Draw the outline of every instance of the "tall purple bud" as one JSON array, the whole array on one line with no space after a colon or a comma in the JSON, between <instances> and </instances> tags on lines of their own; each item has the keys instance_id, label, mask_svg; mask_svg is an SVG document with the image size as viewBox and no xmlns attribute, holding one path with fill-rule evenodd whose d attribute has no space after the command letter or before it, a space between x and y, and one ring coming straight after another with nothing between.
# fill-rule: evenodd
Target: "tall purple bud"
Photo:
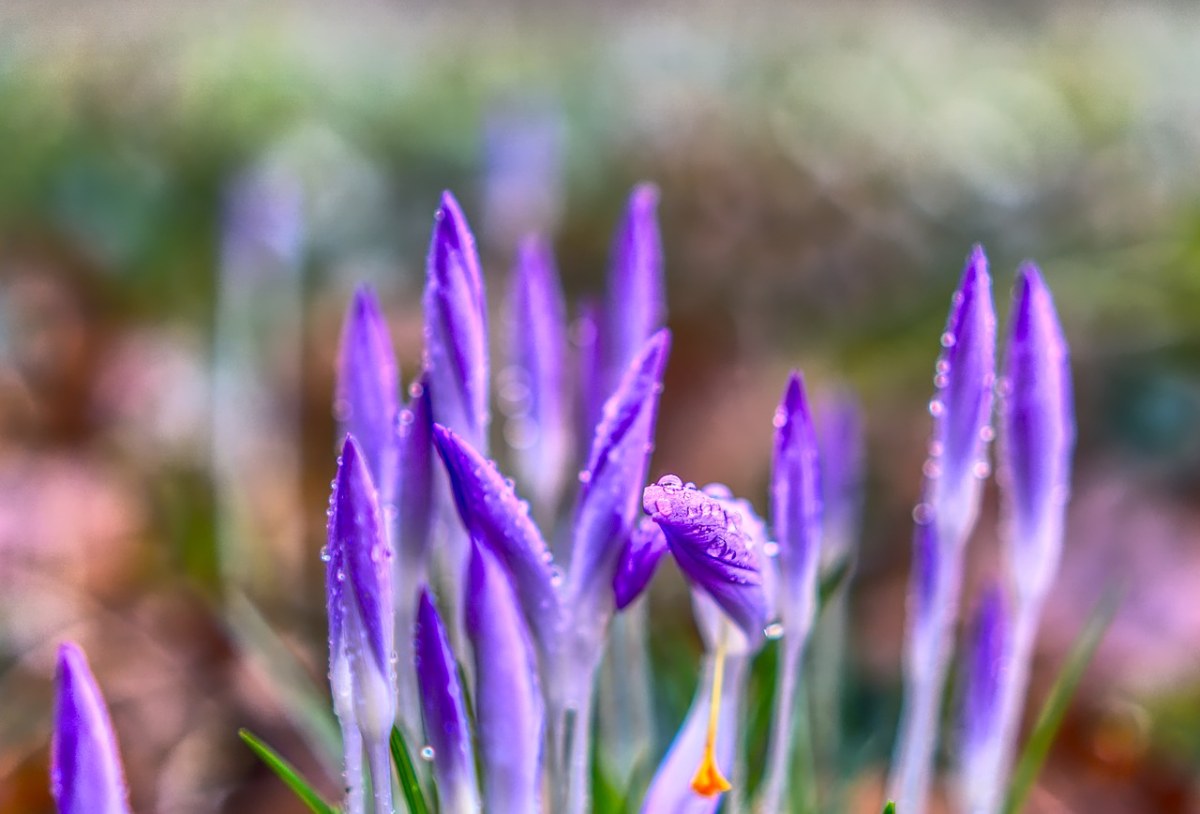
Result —
<instances>
[{"instance_id":1,"label":"tall purple bud","mask_svg":"<svg viewBox=\"0 0 1200 814\"><path fill-rule=\"evenodd\" d=\"M399 374L388 327L374 294L365 286L356 290L343 323L337 370L334 411L341 435L352 434L360 446L383 504L390 504L395 498L398 458L395 425L398 409Z\"/></svg>"},{"instance_id":2,"label":"tall purple bud","mask_svg":"<svg viewBox=\"0 0 1200 814\"><path fill-rule=\"evenodd\" d=\"M936 391L929 407L935 422L925 473L924 497L915 514L918 525L931 525L927 530L918 529L913 574L910 584L908 632L905 651L906 694L889 791L899 810L920 814L925 808L937 735L938 714L951 650L961 584L963 552L976 518L983 480L988 475L987 446L992 434L991 417L995 376L995 318L986 258L981 247L976 245L968 259L959 288L954 295L934 378Z\"/></svg>"},{"instance_id":3,"label":"tall purple bud","mask_svg":"<svg viewBox=\"0 0 1200 814\"><path fill-rule=\"evenodd\" d=\"M74 643L63 643L58 652L54 730L51 747L51 790L60 814L129 814L129 808L123 770L107 708L82 650Z\"/></svg>"},{"instance_id":4,"label":"tall purple bud","mask_svg":"<svg viewBox=\"0 0 1200 814\"><path fill-rule=\"evenodd\" d=\"M965 661L965 688L962 696L960 741L957 748L959 793L963 811L987 814L996 810L1006 780L996 775L1001 748L1001 722L1004 687L1007 681L1008 651L1011 640L1011 623L1000 585L992 585L987 591L977 609L972 626Z\"/></svg>"},{"instance_id":5,"label":"tall purple bud","mask_svg":"<svg viewBox=\"0 0 1200 814\"><path fill-rule=\"evenodd\" d=\"M792 737L792 720L802 654L814 621L822 531L822 500L818 445L801 373L793 372L774 418L776 428L771 488L772 516L781 575L779 604L784 628L784 640L779 665L774 721L768 753L768 768L762 793L763 811L778 810L787 793Z\"/></svg>"},{"instance_id":6,"label":"tall purple bud","mask_svg":"<svg viewBox=\"0 0 1200 814\"><path fill-rule=\"evenodd\" d=\"M483 808L487 811L529 812L533 814L541 810L540 792L544 713L536 658L525 620L507 573L492 553L477 542L473 544L467 579L466 625L474 650L476 718L483 779Z\"/></svg>"},{"instance_id":7,"label":"tall purple bud","mask_svg":"<svg viewBox=\"0 0 1200 814\"><path fill-rule=\"evenodd\" d=\"M420 595L415 640L416 667L419 681L426 736L432 755L435 782L442 810L450 814L479 814L480 802L475 773L474 753L457 664L442 623L428 590L424 590Z\"/></svg>"},{"instance_id":8,"label":"tall purple bud","mask_svg":"<svg viewBox=\"0 0 1200 814\"><path fill-rule=\"evenodd\" d=\"M474 239L457 202L449 192L445 192L437 213L428 258L426 287L424 297L426 362L434 421L452 429L485 454L488 448L489 404L489 365L486 306L484 285Z\"/></svg>"},{"instance_id":9,"label":"tall purple bud","mask_svg":"<svg viewBox=\"0 0 1200 814\"><path fill-rule=\"evenodd\" d=\"M1062 333L1051 296L1034 264L1025 264L1019 271L1007 349L1001 408L1000 480L1005 501L1008 528L1010 568L1022 597L1042 597L1056 573L1061 553L1065 506L1069 495L1072 457L1075 438L1073 401L1068 347Z\"/></svg>"},{"instance_id":10,"label":"tall purple bud","mask_svg":"<svg viewBox=\"0 0 1200 814\"><path fill-rule=\"evenodd\" d=\"M391 787L388 740L396 715L396 674L391 656L394 645L394 614L392 588L392 551L383 526L378 496L361 449L351 436L345 437L330 502L327 546L323 555L327 560L327 607L329 620L330 676L335 711L342 725L351 811L361 810L361 755L365 746L374 782L376 811L391 810Z\"/></svg>"},{"instance_id":11,"label":"tall purple bud","mask_svg":"<svg viewBox=\"0 0 1200 814\"><path fill-rule=\"evenodd\" d=\"M615 387L629 365L638 355L646 341L664 325L666 312L663 276L663 254L657 218L658 190L653 184L643 183L635 187L630 195L625 213L614 240L608 290L606 348L609 388Z\"/></svg>"},{"instance_id":12,"label":"tall purple bud","mask_svg":"<svg viewBox=\"0 0 1200 814\"><path fill-rule=\"evenodd\" d=\"M508 412L505 435L513 451L516 473L544 517L555 511L563 488L570 453L571 427L565 388L566 311L558 275L549 246L539 239L529 237L520 245L511 301L510 365L500 395Z\"/></svg>"}]
</instances>

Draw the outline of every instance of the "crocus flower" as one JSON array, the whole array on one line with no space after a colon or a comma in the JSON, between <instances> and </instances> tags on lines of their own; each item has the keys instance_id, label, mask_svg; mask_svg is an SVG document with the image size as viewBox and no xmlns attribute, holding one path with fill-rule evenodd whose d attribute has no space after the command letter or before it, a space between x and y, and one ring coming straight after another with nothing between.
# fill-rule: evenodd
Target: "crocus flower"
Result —
<instances>
[{"instance_id":1,"label":"crocus flower","mask_svg":"<svg viewBox=\"0 0 1200 814\"><path fill-rule=\"evenodd\" d=\"M906 693L890 789L898 810L919 814L924 810L937 734L937 720L952 643L952 628L957 612L964 548L977 514L982 481L987 474L986 450L991 434L991 416L994 379L995 321L986 258L978 245L969 256L941 341L943 350L935 371L935 396L929 404L935 427L925 468L924 498L914 515L919 525L930 524L929 531L917 530L918 545L933 545L928 551L917 551L909 601L910 613L905 653Z\"/></svg>"},{"instance_id":2,"label":"crocus flower","mask_svg":"<svg viewBox=\"0 0 1200 814\"><path fill-rule=\"evenodd\" d=\"M665 317L662 246L656 215L659 194L653 184L640 184L631 192L623 220L617 231L613 247L608 289L606 348L609 388L614 387L650 337L664 325Z\"/></svg>"},{"instance_id":3,"label":"crocus flower","mask_svg":"<svg viewBox=\"0 0 1200 814\"><path fill-rule=\"evenodd\" d=\"M445 192L437 213L428 258L427 282L424 295L426 363L434 420L461 435L475 448L486 454L488 446L489 406L489 365L486 305L483 280L473 237L457 202L449 192Z\"/></svg>"},{"instance_id":4,"label":"crocus flower","mask_svg":"<svg viewBox=\"0 0 1200 814\"><path fill-rule=\"evenodd\" d=\"M73 643L63 643L58 650L54 731L51 747L51 789L60 814L128 814L129 808L123 770L106 705L81 649Z\"/></svg>"},{"instance_id":5,"label":"crocus flower","mask_svg":"<svg viewBox=\"0 0 1200 814\"><path fill-rule=\"evenodd\" d=\"M394 641L392 582L392 550L383 527L377 493L360 447L349 435L343 445L330 503L327 550L327 605L329 621L330 675L335 711L342 726L351 812L362 810L361 755L365 745L374 781L376 812L391 811L391 776L388 741L395 717L396 677L391 657Z\"/></svg>"},{"instance_id":6,"label":"crocus flower","mask_svg":"<svg viewBox=\"0 0 1200 814\"><path fill-rule=\"evenodd\" d=\"M511 364L507 387L516 393L510 406L509 426L506 435L513 449L516 474L544 516L556 508L563 486L570 450L571 432L565 392L566 312L560 285L549 246L535 238L528 238L520 246L511 302Z\"/></svg>"},{"instance_id":7,"label":"crocus flower","mask_svg":"<svg viewBox=\"0 0 1200 814\"><path fill-rule=\"evenodd\" d=\"M398 369L387 325L374 294L367 287L360 287L354 294L343 324L337 371L334 411L341 433L353 435L361 448L383 504L388 505L394 500L398 457L395 427L398 410Z\"/></svg>"},{"instance_id":8,"label":"crocus flower","mask_svg":"<svg viewBox=\"0 0 1200 814\"><path fill-rule=\"evenodd\" d=\"M435 779L442 810L450 814L477 814L481 809L475 773L474 753L456 661L450 647L446 632L428 590L423 590L420 596L415 641L416 667L420 686L426 736L431 749Z\"/></svg>"},{"instance_id":9,"label":"crocus flower","mask_svg":"<svg viewBox=\"0 0 1200 814\"><path fill-rule=\"evenodd\" d=\"M771 487L772 511L780 574L780 614L784 627L783 651L780 655L774 721L768 753L768 768L762 793L763 811L776 811L786 796L792 740L792 718L802 654L814 620L822 527L822 511L818 445L801 374L793 371L774 419L776 429Z\"/></svg>"},{"instance_id":10,"label":"crocus flower","mask_svg":"<svg viewBox=\"0 0 1200 814\"><path fill-rule=\"evenodd\" d=\"M614 596L617 609L623 609L629 606L647 587L660 560L667 550L666 538L658 524L648 517L643 517L631 534L623 550L613 581Z\"/></svg>"},{"instance_id":11,"label":"crocus flower","mask_svg":"<svg viewBox=\"0 0 1200 814\"><path fill-rule=\"evenodd\" d=\"M523 615L508 576L494 555L484 545L474 542L468 571L466 597L466 626L474 649L476 718L483 778L483 805L487 812L540 812L540 765L544 717L536 658Z\"/></svg>"},{"instance_id":12,"label":"crocus flower","mask_svg":"<svg viewBox=\"0 0 1200 814\"><path fill-rule=\"evenodd\" d=\"M1007 652L1011 638L1010 621L1002 591L998 585L993 585L985 594L976 611L966 658L965 681L961 713L961 737L958 750L959 778L959 792L963 810L972 814L987 814L996 810L1004 786L1003 778L997 776L1000 754L1001 721L1004 687L1006 682Z\"/></svg>"}]
</instances>

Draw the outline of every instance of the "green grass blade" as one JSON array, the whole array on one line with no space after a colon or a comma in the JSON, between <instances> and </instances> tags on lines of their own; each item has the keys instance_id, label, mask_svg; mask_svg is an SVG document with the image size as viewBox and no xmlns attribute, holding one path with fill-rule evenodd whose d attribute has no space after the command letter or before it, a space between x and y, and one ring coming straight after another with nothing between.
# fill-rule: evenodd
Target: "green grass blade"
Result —
<instances>
[{"instance_id":1,"label":"green grass blade","mask_svg":"<svg viewBox=\"0 0 1200 814\"><path fill-rule=\"evenodd\" d=\"M391 733L390 745L393 761L399 777L401 790L407 804L410 814L429 814L430 810L423 793L412 757L403 736L398 727L394 726Z\"/></svg>"},{"instance_id":2,"label":"green grass blade","mask_svg":"<svg viewBox=\"0 0 1200 814\"><path fill-rule=\"evenodd\" d=\"M292 765L245 728L239 730L239 736L249 747L309 808L315 814L338 814L336 809L327 804L305 779L301 777Z\"/></svg>"},{"instance_id":3,"label":"green grass blade","mask_svg":"<svg viewBox=\"0 0 1200 814\"><path fill-rule=\"evenodd\" d=\"M896 808L894 802L889 801L884 807L882 814L896 814Z\"/></svg>"},{"instance_id":4,"label":"green grass blade","mask_svg":"<svg viewBox=\"0 0 1200 814\"><path fill-rule=\"evenodd\" d=\"M1120 602L1120 591L1110 590L1091 614L1081 634L1073 645L1061 670L1039 714L1033 730L1012 775L1004 808L1004 814L1018 814L1024 806L1064 717L1070 701L1084 673L1115 614Z\"/></svg>"}]
</instances>

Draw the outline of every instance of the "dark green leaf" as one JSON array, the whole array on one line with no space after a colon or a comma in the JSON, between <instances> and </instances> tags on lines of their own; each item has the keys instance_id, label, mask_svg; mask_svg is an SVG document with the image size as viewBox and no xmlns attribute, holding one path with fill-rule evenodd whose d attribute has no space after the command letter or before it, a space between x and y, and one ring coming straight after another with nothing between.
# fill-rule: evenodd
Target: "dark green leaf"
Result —
<instances>
[{"instance_id":1,"label":"dark green leaf","mask_svg":"<svg viewBox=\"0 0 1200 814\"><path fill-rule=\"evenodd\" d=\"M896 814L896 808L894 802L889 801L884 807L882 814Z\"/></svg>"},{"instance_id":2,"label":"dark green leaf","mask_svg":"<svg viewBox=\"0 0 1200 814\"><path fill-rule=\"evenodd\" d=\"M1044 703L1028 742L1013 773L1004 808L1005 814L1018 814L1022 809L1044 762L1071 699L1085 670L1120 604L1120 591L1110 590L1098 604L1072 648Z\"/></svg>"},{"instance_id":3,"label":"dark green leaf","mask_svg":"<svg viewBox=\"0 0 1200 814\"><path fill-rule=\"evenodd\" d=\"M305 779L301 777L293 766L272 749L244 728L239 730L239 736L250 748L315 814L337 814L337 810L326 803Z\"/></svg>"},{"instance_id":4,"label":"dark green leaf","mask_svg":"<svg viewBox=\"0 0 1200 814\"><path fill-rule=\"evenodd\" d=\"M838 562L832 565L826 572L821 575L818 590L818 608L824 608L835 595L848 584L853 568L852 558L844 557Z\"/></svg>"},{"instance_id":5,"label":"dark green leaf","mask_svg":"<svg viewBox=\"0 0 1200 814\"><path fill-rule=\"evenodd\" d=\"M411 754L399 728L394 726L391 733L390 746L393 760L400 782L400 787L408 807L409 814L429 814L430 808L425 799Z\"/></svg>"}]
</instances>

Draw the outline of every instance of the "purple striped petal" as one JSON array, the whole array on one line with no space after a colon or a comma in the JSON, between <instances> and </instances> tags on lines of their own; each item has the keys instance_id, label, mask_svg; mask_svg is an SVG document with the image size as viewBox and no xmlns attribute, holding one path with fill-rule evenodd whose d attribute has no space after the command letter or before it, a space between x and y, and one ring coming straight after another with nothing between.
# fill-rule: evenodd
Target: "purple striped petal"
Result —
<instances>
[{"instance_id":1,"label":"purple striped petal","mask_svg":"<svg viewBox=\"0 0 1200 814\"><path fill-rule=\"evenodd\" d=\"M623 549L613 581L614 595L617 609L622 610L631 604L644 591L652 577L660 560L667 550L666 540L661 528L650 518L644 517L635 528Z\"/></svg>"},{"instance_id":2,"label":"purple striped petal","mask_svg":"<svg viewBox=\"0 0 1200 814\"><path fill-rule=\"evenodd\" d=\"M1011 328L1008 340L1001 417L1003 436L1000 452L1001 480L1011 532L1011 567L1025 596L1043 594L1056 571L1060 556L1064 510L1068 495L1075 434L1069 352L1058 321L1052 298L1035 266L1026 263L1019 272Z\"/></svg>"},{"instance_id":3,"label":"purple striped petal","mask_svg":"<svg viewBox=\"0 0 1200 814\"><path fill-rule=\"evenodd\" d=\"M986 258L981 246L975 246L966 264L941 341L943 348L935 373L935 394L929 409L934 418L934 430L930 459L925 470L930 478L929 498L938 523L960 544L972 525L978 508L982 479L986 474L986 447L991 431L991 418L995 377L995 318Z\"/></svg>"},{"instance_id":4,"label":"purple striped petal","mask_svg":"<svg viewBox=\"0 0 1200 814\"><path fill-rule=\"evenodd\" d=\"M609 279L608 320L606 341L609 386L614 387L631 362L637 357L646 341L664 325L666 309L664 293L662 248L656 214L659 196L657 188L651 184L639 184L631 193L624 216L615 238Z\"/></svg>"},{"instance_id":5,"label":"purple striped petal","mask_svg":"<svg viewBox=\"0 0 1200 814\"><path fill-rule=\"evenodd\" d=\"M538 505L553 509L561 492L568 463L571 436L564 384L566 343L566 311L558 275L549 246L531 237L520 246L512 299L511 355L513 380L508 383L520 395L514 401L509 419L510 432L506 433L514 452L514 463L520 481L525 484Z\"/></svg>"},{"instance_id":6,"label":"purple striped petal","mask_svg":"<svg viewBox=\"0 0 1200 814\"><path fill-rule=\"evenodd\" d=\"M786 628L805 631L810 627L814 613L822 528L822 510L818 446L801 374L793 371L774 419L775 435L771 493L772 513L781 577L781 608Z\"/></svg>"},{"instance_id":7,"label":"purple striped petal","mask_svg":"<svg viewBox=\"0 0 1200 814\"><path fill-rule=\"evenodd\" d=\"M639 493L645 480L653 442L663 372L669 348L669 333L662 329L650 339L627 371L619 387L605 405L586 468L580 475L582 483L572 548L572 558L566 595L574 607L587 607L589 613L605 619L612 610L612 593L606 589L612 585L623 543L632 531L637 514Z\"/></svg>"},{"instance_id":8,"label":"purple striped petal","mask_svg":"<svg viewBox=\"0 0 1200 814\"><path fill-rule=\"evenodd\" d=\"M375 738L390 731L395 715L395 673L391 658L394 636L392 581L392 551L382 525L378 496L360 448L352 436L346 436L330 502L327 549L327 607L329 618L331 673L335 698L344 699L340 709L347 710L345 699L353 704L356 724L366 737Z\"/></svg>"},{"instance_id":9,"label":"purple striped petal","mask_svg":"<svg viewBox=\"0 0 1200 814\"><path fill-rule=\"evenodd\" d=\"M493 462L486 459L452 431L435 424L433 432L437 449L446 467L457 507L463 523L473 537L493 552L513 576L514 584L528 621L541 647L549 651L556 643L560 613L560 603L555 583L558 577L552 565L552 558L539 530L530 518L528 505L517 496L512 483L501 475Z\"/></svg>"},{"instance_id":10,"label":"purple striped petal","mask_svg":"<svg viewBox=\"0 0 1200 814\"><path fill-rule=\"evenodd\" d=\"M384 504L391 503L394 498L398 454L395 433L395 422L399 407L398 369L388 328L374 294L367 287L360 287L354 294L343 324L336 380L334 410L341 435L352 434L360 445Z\"/></svg>"},{"instance_id":11,"label":"purple striped petal","mask_svg":"<svg viewBox=\"0 0 1200 814\"><path fill-rule=\"evenodd\" d=\"M684 574L692 584L708 593L743 632L752 644L761 643L770 613L759 556L737 513L727 512L720 502L689 485L685 487L678 477L669 474L644 490L644 509L663 530L669 547Z\"/></svg>"},{"instance_id":12,"label":"purple striped petal","mask_svg":"<svg viewBox=\"0 0 1200 814\"><path fill-rule=\"evenodd\" d=\"M54 730L51 747L51 790L60 814L128 814L129 808L123 770L107 708L82 650L74 643L63 643L58 652Z\"/></svg>"},{"instance_id":13,"label":"purple striped petal","mask_svg":"<svg viewBox=\"0 0 1200 814\"><path fill-rule=\"evenodd\" d=\"M473 645L475 664L475 703L483 776L483 808L488 812L540 812L540 764L544 719L544 711L537 673L537 663L524 616L506 571L489 550L476 541L472 546L466 589L466 626Z\"/></svg>"},{"instance_id":14,"label":"purple striped petal","mask_svg":"<svg viewBox=\"0 0 1200 814\"><path fill-rule=\"evenodd\" d=\"M427 742L432 751L435 782L443 811L464 814L481 810L475 772L474 754L457 664L444 627L428 590L422 591L419 601L415 642L415 656Z\"/></svg>"},{"instance_id":15,"label":"purple striped petal","mask_svg":"<svg viewBox=\"0 0 1200 814\"><path fill-rule=\"evenodd\" d=\"M1010 634L1008 614L1002 591L998 585L992 585L985 594L975 614L967 656L968 660L962 713L963 721L962 761L966 766L972 762L972 757L992 747L999 734L998 726L1002 703L1002 689L1005 654Z\"/></svg>"},{"instance_id":16,"label":"purple striped petal","mask_svg":"<svg viewBox=\"0 0 1200 814\"><path fill-rule=\"evenodd\" d=\"M399 413L396 432L399 450L399 468L397 498L396 502L398 515L396 547L400 560L406 567L423 569L428 560L430 535L434 507L433 492L433 470L432 418L429 392L423 377L411 386L409 403Z\"/></svg>"},{"instance_id":17,"label":"purple striped petal","mask_svg":"<svg viewBox=\"0 0 1200 814\"><path fill-rule=\"evenodd\" d=\"M424 298L426 363L434 420L460 434L476 448L486 452L489 420L489 366L486 303L483 282L473 236L454 197L446 191L436 216L429 254L427 280Z\"/></svg>"},{"instance_id":18,"label":"purple striped petal","mask_svg":"<svg viewBox=\"0 0 1200 814\"><path fill-rule=\"evenodd\" d=\"M855 396L847 390L839 390L822 403L817 424L817 434L822 485L824 525L821 560L827 565L843 561L849 556L858 536L862 504L864 472L864 431L862 410Z\"/></svg>"}]
</instances>

